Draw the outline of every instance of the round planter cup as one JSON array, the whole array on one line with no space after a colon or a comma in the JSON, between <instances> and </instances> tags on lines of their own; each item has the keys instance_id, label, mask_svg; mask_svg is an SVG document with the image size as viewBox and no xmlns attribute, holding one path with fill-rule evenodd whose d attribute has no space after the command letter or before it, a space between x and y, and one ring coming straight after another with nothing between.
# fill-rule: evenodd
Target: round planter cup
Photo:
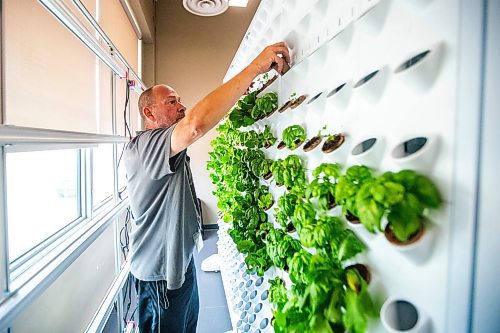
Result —
<instances>
[{"instance_id":1,"label":"round planter cup","mask_svg":"<svg viewBox=\"0 0 500 333\"><path fill-rule=\"evenodd\" d=\"M380 317L382 323L385 329L390 333L423 333L428 332L430 324L429 318L421 313L413 303L403 299L394 298L386 301L381 308Z\"/></svg>"},{"instance_id":2,"label":"round planter cup","mask_svg":"<svg viewBox=\"0 0 500 333\"><path fill-rule=\"evenodd\" d=\"M352 95L353 89L353 85L351 81L345 82L337 85L326 94L326 99L329 104L330 102L335 111L336 110L342 111L346 109L350 101Z\"/></svg>"},{"instance_id":3,"label":"round planter cup","mask_svg":"<svg viewBox=\"0 0 500 333\"><path fill-rule=\"evenodd\" d=\"M364 74L354 85L354 92L360 94L368 103L375 104L379 102L381 98L384 93L387 83L388 79L388 69L385 65L384 67L369 72Z\"/></svg>"},{"instance_id":4,"label":"round planter cup","mask_svg":"<svg viewBox=\"0 0 500 333\"><path fill-rule=\"evenodd\" d=\"M313 97L312 97L308 100L307 101L307 105L309 105L313 103L320 97L323 95L323 92L321 92L314 94Z\"/></svg>"},{"instance_id":5,"label":"round planter cup","mask_svg":"<svg viewBox=\"0 0 500 333\"><path fill-rule=\"evenodd\" d=\"M264 278L263 277L259 277L255 282L255 287L257 288L261 287L261 284L262 286L264 282Z\"/></svg>"},{"instance_id":6,"label":"round planter cup","mask_svg":"<svg viewBox=\"0 0 500 333\"><path fill-rule=\"evenodd\" d=\"M372 168L376 169L379 165L383 154L384 143L382 138L370 137L371 138L364 139L354 146L354 147L351 151L351 157L359 164L365 165Z\"/></svg>"},{"instance_id":7,"label":"round planter cup","mask_svg":"<svg viewBox=\"0 0 500 333\"><path fill-rule=\"evenodd\" d=\"M444 58L444 44L440 43L430 48L414 52L413 54L408 55L398 67L394 71L396 77L413 90L420 93L424 93L431 89L439 74L443 58Z\"/></svg>"},{"instance_id":8,"label":"round planter cup","mask_svg":"<svg viewBox=\"0 0 500 333\"><path fill-rule=\"evenodd\" d=\"M303 147L304 152L309 152L313 150L322 142L323 138L319 136L315 136L306 142Z\"/></svg>"},{"instance_id":9,"label":"round planter cup","mask_svg":"<svg viewBox=\"0 0 500 333\"><path fill-rule=\"evenodd\" d=\"M389 227L387 224L384 228L384 233L385 237L395 250L397 250L417 264L424 264L431 254L434 247L436 234L434 227L427 219L424 219L422 228L415 234L409 242L405 243L399 241L391 234L393 233L387 231Z\"/></svg>"},{"instance_id":10,"label":"round planter cup","mask_svg":"<svg viewBox=\"0 0 500 333\"><path fill-rule=\"evenodd\" d=\"M416 136L405 139L394 147L391 152L391 155L395 162L397 164L403 169L411 169L422 172L424 173L433 169L435 162L439 144L439 140L438 136Z\"/></svg>"}]
</instances>

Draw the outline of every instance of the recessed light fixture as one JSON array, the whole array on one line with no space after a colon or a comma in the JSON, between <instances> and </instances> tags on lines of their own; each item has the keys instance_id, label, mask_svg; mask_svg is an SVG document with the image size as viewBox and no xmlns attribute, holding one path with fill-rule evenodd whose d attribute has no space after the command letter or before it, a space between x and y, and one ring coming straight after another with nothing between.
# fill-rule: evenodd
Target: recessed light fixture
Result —
<instances>
[{"instance_id":1,"label":"recessed light fixture","mask_svg":"<svg viewBox=\"0 0 500 333\"><path fill-rule=\"evenodd\" d=\"M248 1L249 0L229 0L229 6L238 7L247 7Z\"/></svg>"},{"instance_id":2,"label":"recessed light fixture","mask_svg":"<svg viewBox=\"0 0 500 333\"><path fill-rule=\"evenodd\" d=\"M215 16L224 13L228 9L229 5L228 0L183 0L183 2L185 9L192 13L196 15L203 16Z\"/></svg>"}]
</instances>

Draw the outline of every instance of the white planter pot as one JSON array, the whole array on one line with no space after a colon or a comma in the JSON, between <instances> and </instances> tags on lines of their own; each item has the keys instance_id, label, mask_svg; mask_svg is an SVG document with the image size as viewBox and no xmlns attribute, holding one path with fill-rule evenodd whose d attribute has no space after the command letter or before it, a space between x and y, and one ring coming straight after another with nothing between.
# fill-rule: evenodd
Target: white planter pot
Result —
<instances>
[{"instance_id":1,"label":"white planter pot","mask_svg":"<svg viewBox=\"0 0 500 333\"><path fill-rule=\"evenodd\" d=\"M365 73L361 77L354 85L354 93L358 94L364 98L369 104L375 104L379 102L384 93L388 81L388 77L389 71L387 65L379 69L375 69Z\"/></svg>"},{"instance_id":2,"label":"white planter pot","mask_svg":"<svg viewBox=\"0 0 500 333\"><path fill-rule=\"evenodd\" d=\"M396 164L400 166L403 169L410 169L422 172L428 172L432 170L436 162L437 153L439 149L439 137L436 135L420 135L422 136L404 137L391 151L391 156Z\"/></svg>"},{"instance_id":3,"label":"white planter pot","mask_svg":"<svg viewBox=\"0 0 500 333\"><path fill-rule=\"evenodd\" d=\"M396 78L400 80L405 84L415 91L421 93L425 93L431 89L439 74L445 53L445 49L444 44L440 43L423 50L415 51L411 54L409 54L395 70Z\"/></svg>"},{"instance_id":4,"label":"white planter pot","mask_svg":"<svg viewBox=\"0 0 500 333\"><path fill-rule=\"evenodd\" d=\"M380 319L385 329L390 333L425 333L430 331L430 319L412 303L404 299L396 298L392 298L383 303L380 313Z\"/></svg>"},{"instance_id":5,"label":"white planter pot","mask_svg":"<svg viewBox=\"0 0 500 333\"><path fill-rule=\"evenodd\" d=\"M351 158L358 163L376 169L379 167L383 155L384 147L384 142L383 138L371 137L365 137L356 144L354 146L351 151Z\"/></svg>"}]
</instances>

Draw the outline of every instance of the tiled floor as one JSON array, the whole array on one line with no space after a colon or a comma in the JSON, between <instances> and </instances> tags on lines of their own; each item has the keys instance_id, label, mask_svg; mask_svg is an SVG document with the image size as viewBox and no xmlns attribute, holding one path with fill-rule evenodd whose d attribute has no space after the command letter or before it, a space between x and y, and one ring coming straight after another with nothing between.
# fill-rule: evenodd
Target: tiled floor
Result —
<instances>
[{"instance_id":1,"label":"tiled floor","mask_svg":"<svg viewBox=\"0 0 500 333\"><path fill-rule=\"evenodd\" d=\"M217 252L217 247L216 243L218 238L216 230L206 230L204 237L204 247L200 253L195 252L194 257L197 271L197 275L200 303L200 308L197 333L224 333L232 329L221 277L220 273L212 272L203 272L201 269L201 263L204 259ZM102 333L114 333L118 332L116 311L114 309ZM135 304L132 304L129 314L130 315L135 308ZM131 298L135 300L135 292Z\"/></svg>"},{"instance_id":2,"label":"tiled floor","mask_svg":"<svg viewBox=\"0 0 500 333\"><path fill-rule=\"evenodd\" d=\"M216 243L218 238L216 230L206 230L204 238L204 247L200 253L195 253L195 262L197 270L198 285L200 301L200 310L197 333L224 333L231 330L231 323L226 301L220 273L210 272L203 272L201 269L201 261L213 254L218 252Z\"/></svg>"}]
</instances>

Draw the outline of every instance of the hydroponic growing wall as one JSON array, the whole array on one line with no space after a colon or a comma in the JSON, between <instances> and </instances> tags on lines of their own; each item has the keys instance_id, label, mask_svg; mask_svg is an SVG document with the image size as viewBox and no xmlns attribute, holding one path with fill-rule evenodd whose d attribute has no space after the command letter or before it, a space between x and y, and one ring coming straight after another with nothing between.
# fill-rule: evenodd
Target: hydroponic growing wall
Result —
<instances>
[{"instance_id":1,"label":"hydroponic growing wall","mask_svg":"<svg viewBox=\"0 0 500 333\"><path fill-rule=\"evenodd\" d=\"M278 331L344 332L448 332L451 292L448 282L455 271L450 268L453 220L452 209L456 144L455 132L458 86L460 2L453 0L385 0L333 1L263 0L227 73L226 80L242 69L268 44L284 40L292 51L292 68L281 77L274 72L259 78L252 89L254 93L241 100L220 130L222 134L215 142L210 165L221 210L219 252L223 258L222 273L234 328L244 332L273 332L272 323ZM408 212L413 204L419 218L416 227L404 222L413 218ZM341 192L349 182L356 185L352 199ZM282 284L289 291L295 285L298 290L279 298ZM342 236L338 238L318 234L329 232ZM362 223L351 223L354 214ZM365 245L363 251L357 248L358 241ZM347 247L353 256L342 252ZM351 241L351 229L357 237ZM331 255L331 261L320 261ZM291 258L278 258L289 253ZM363 188L365 182L373 183Z\"/></svg>"}]
</instances>

